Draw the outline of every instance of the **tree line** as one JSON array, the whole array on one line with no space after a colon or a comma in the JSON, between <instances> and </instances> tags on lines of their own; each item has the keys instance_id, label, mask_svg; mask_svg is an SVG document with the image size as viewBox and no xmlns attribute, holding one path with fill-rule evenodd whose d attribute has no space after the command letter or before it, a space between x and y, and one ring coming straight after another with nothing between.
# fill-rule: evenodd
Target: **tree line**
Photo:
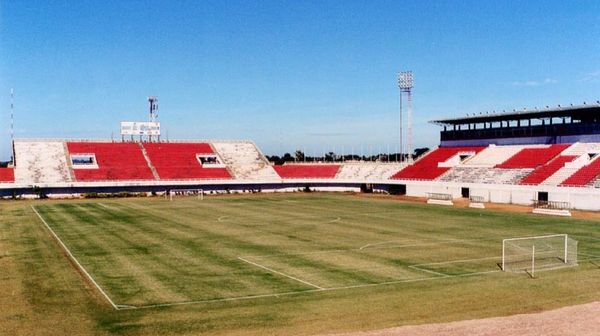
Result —
<instances>
[{"instance_id":1,"label":"tree line","mask_svg":"<svg viewBox=\"0 0 600 336\"><path fill-rule=\"evenodd\" d=\"M409 154L405 153L402 154L398 153L385 153L370 155L342 154L338 154L331 152L326 153L322 156L308 156L301 150L296 150L293 155L290 153L286 153L281 156L275 155L265 155L268 160L276 165L282 165L289 162L310 162L314 163L321 162L335 163L333 162L356 161L388 162L394 162L407 161ZM412 154L412 158L415 159L430 149L428 147L416 148Z\"/></svg>"}]
</instances>

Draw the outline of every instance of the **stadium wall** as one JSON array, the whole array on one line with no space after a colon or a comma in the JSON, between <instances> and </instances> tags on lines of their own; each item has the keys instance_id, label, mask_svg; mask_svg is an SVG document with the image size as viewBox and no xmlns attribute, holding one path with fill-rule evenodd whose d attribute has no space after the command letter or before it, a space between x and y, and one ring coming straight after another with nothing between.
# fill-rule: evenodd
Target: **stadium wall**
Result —
<instances>
[{"instance_id":1,"label":"stadium wall","mask_svg":"<svg viewBox=\"0 0 600 336\"><path fill-rule=\"evenodd\" d=\"M406 195L416 197L427 197L429 193L440 193L451 194L453 198L461 198L461 188L469 188L470 195L477 196L482 196L486 202L505 204L532 205L533 201L537 198L539 192L547 192L549 201L569 202L573 209L585 210L600 211L600 194L597 190L586 188L569 187L537 186L528 186L496 184L481 184L415 181L406 181Z\"/></svg>"},{"instance_id":2,"label":"stadium wall","mask_svg":"<svg viewBox=\"0 0 600 336\"><path fill-rule=\"evenodd\" d=\"M413 177L378 173L366 174L359 169L349 170L343 173L339 173L341 169L336 165L336 173L325 176L319 173L283 175L278 175L253 143L241 141L231 142L217 142L238 145L246 145L240 148L233 146L228 154L227 164L229 171L239 171L229 178L218 178L162 179L158 176L141 180L134 180L109 176L102 181L87 179L79 180L71 176L75 169L69 165L71 154L68 150L68 142L62 140L18 140L21 149L17 153L15 170L21 178L9 179L0 183L0 197L8 198L17 197L77 197L82 194L97 193L111 194L125 192L160 193L166 190L182 188L193 188L220 193L234 192L238 193L251 192L287 192L310 189L312 191L383 191L402 192L408 196L425 197L431 192L451 194L455 198L462 197L461 188L469 188L470 194L481 196L488 202L510 204L532 205L539 192L547 192L550 201L570 202L575 209L600 210L600 194L599 189L588 184L581 187L507 184L485 184L435 180L436 176L427 180L417 180ZM429 163L426 168L436 168L442 167L449 169L460 162L455 162L450 158L445 157ZM599 146L584 146L575 153L591 163L590 153L599 154ZM122 167L100 160L93 168L81 167L77 169L112 169L117 168L125 171L129 166ZM389 164L384 171L389 172L389 167L399 171L404 168ZM137 166L153 167L150 159ZM372 163L371 169L388 165L384 163ZM415 165L430 156L424 155L416 161ZM62 141L65 146L53 146L57 141ZM529 143L533 138L520 138ZM90 154L96 155L96 149L92 148ZM144 151L139 144L140 157ZM517 137L505 140L520 141ZM104 146L111 142L99 142ZM92 141L81 144L93 145ZM309 167L296 164L295 167ZM268 170L272 174L262 174ZM501 183L498 179L491 182ZM192 156L192 162L198 159ZM431 150L429 155L437 152ZM477 151L473 147L465 147ZM351 162L348 167L356 164ZM245 173L242 168L248 168Z\"/></svg>"},{"instance_id":3,"label":"stadium wall","mask_svg":"<svg viewBox=\"0 0 600 336\"><path fill-rule=\"evenodd\" d=\"M185 188L203 189L208 192L212 191L217 193L282 192L304 191L307 187L312 191L351 192L359 192L367 186L369 190L376 192L388 192L391 186L406 185L406 196L419 197L427 197L429 193L442 193L451 194L454 199L462 198L462 188L469 188L470 195L482 196L486 202L505 204L531 205L536 198L539 192L547 192L549 201L569 202L574 209L600 211L600 194L597 189L589 188L518 185L463 183L428 181L400 180L345 181L333 179L306 179L296 181L255 181L249 182L216 180L212 181L193 182L189 181L171 181L167 184L163 181L143 181L122 183L116 182L101 182L73 183L62 185L6 185L0 187L0 197L9 198L16 196L27 198L37 197L42 194L51 198L70 197L93 193L107 193L132 192L160 193L170 189Z\"/></svg>"},{"instance_id":4,"label":"stadium wall","mask_svg":"<svg viewBox=\"0 0 600 336\"><path fill-rule=\"evenodd\" d=\"M117 183L108 182L104 183L80 183L62 186L54 185L23 185L11 187L4 186L0 187L0 198L38 198L42 195L49 198L69 198L80 197L86 194L151 193L161 194L171 189L202 189L207 193L224 194L228 193L287 192L306 191L306 187L312 191L335 192L359 192L361 188L361 183L341 183L332 181L328 182L322 180L314 181L306 181L292 183L286 182L275 183L271 182L250 182L246 183L238 181L209 181L201 183L186 181L174 181L170 184L145 183L141 182Z\"/></svg>"}]
</instances>

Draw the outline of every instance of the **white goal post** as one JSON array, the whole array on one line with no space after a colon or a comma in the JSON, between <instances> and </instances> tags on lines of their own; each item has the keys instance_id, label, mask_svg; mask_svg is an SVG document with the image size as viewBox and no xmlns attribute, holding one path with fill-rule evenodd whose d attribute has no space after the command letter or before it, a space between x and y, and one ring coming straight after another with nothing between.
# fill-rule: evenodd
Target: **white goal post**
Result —
<instances>
[{"instance_id":1,"label":"white goal post","mask_svg":"<svg viewBox=\"0 0 600 336\"><path fill-rule=\"evenodd\" d=\"M577 265L577 241L571 238L566 234L555 234L551 235L514 238L504 239L502 245L502 270L506 272L527 272L533 277L536 270L548 270Z\"/></svg>"},{"instance_id":2,"label":"white goal post","mask_svg":"<svg viewBox=\"0 0 600 336\"><path fill-rule=\"evenodd\" d=\"M196 196L198 199L203 200L204 198L204 193L203 189L193 189L187 188L189 189L170 189L168 193L169 195L169 201L173 201L174 197L183 196Z\"/></svg>"}]
</instances>

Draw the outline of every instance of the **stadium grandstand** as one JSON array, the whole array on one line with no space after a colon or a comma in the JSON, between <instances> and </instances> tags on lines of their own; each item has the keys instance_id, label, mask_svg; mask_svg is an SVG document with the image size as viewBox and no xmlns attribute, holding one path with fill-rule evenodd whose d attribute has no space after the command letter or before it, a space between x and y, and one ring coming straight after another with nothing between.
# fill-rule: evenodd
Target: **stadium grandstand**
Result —
<instances>
[{"instance_id":1,"label":"stadium grandstand","mask_svg":"<svg viewBox=\"0 0 600 336\"><path fill-rule=\"evenodd\" d=\"M0 168L0 192L3 197L55 197L76 196L86 193L109 193L122 191L161 192L175 188L201 188L208 192L256 190L266 191L289 191L307 187L316 190L378 191L422 197L432 193L450 194L454 198L477 196L488 202L530 205L535 201L569 202L574 209L600 210L600 104L589 105L585 105L477 115L459 118L435 120L431 122L442 127L439 146L424 153L412 163L352 160L339 162L290 162L279 165L272 164L252 141L90 141L16 139L13 143L14 162L6 168Z\"/></svg>"}]
</instances>

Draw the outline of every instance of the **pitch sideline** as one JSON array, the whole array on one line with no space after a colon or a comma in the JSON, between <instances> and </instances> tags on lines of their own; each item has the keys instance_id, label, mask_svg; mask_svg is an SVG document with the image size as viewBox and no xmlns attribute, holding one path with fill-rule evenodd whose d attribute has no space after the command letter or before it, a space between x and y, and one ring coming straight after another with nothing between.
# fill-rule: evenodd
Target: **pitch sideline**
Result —
<instances>
[{"instance_id":1,"label":"pitch sideline","mask_svg":"<svg viewBox=\"0 0 600 336\"><path fill-rule=\"evenodd\" d=\"M120 306L114 303L113 301L103 289L99 285L85 268L81 264L75 257L69 249L50 226L33 205L30 205L32 209L47 229L52 235L60 245L67 255L75 264L80 271L85 275L104 297L115 310L121 310Z\"/></svg>"}]
</instances>

